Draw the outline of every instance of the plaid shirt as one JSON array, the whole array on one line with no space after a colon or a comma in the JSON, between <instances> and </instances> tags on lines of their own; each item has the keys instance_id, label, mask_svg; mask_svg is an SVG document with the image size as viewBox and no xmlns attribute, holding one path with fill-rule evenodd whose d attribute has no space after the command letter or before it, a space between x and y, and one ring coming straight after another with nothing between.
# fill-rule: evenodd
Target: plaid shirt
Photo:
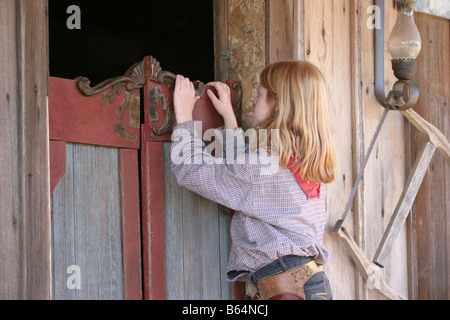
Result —
<instances>
[{"instance_id":1,"label":"plaid shirt","mask_svg":"<svg viewBox=\"0 0 450 320\"><path fill-rule=\"evenodd\" d=\"M328 253L322 243L327 218L326 214L325 189L322 185L320 199L308 199L290 170L279 167L277 156L268 156L264 148L251 152L242 140L234 137L245 134L242 129L215 129L216 139L213 144L219 143L223 149L216 148L216 152L223 151L222 155L212 156L203 142L194 121L176 125L172 137L171 151L172 159L171 169L180 185L206 198L235 210L230 229L232 241L227 271L228 281L247 280L249 274L282 256L291 255L314 257L319 264L324 264L328 258ZM270 157L271 163L257 163L261 156ZM229 147L231 139L226 137L233 137L234 143ZM235 153L230 157L230 150Z\"/></svg>"}]
</instances>

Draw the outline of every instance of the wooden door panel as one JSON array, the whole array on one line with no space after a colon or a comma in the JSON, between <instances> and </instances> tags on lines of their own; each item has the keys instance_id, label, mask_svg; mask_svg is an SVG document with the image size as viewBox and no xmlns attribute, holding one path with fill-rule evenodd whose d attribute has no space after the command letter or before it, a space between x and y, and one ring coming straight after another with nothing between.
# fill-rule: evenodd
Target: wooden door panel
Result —
<instances>
[{"instance_id":1,"label":"wooden door panel","mask_svg":"<svg viewBox=\"0 0 450 320\"><path fill-rule=\"evenodd\" d=\"M165 234L167 299L174 300L194 299L221 300L229 300L231 296L231 287L225 276L228 257L230 239L229 234L229 218L220 208L218 204L197 195L186 189L179 186L170 168L170 143L164 143L164 150Z\"/></svg>"},{"instance_id":2,"label":"wooden door panel","mask_svg":"<svg viewBox=\"0 0 450 320\"><path fill-rule=\"evenodd\" d=\"M143 84L139 75L143 75L142 63L137 63L122 76L107 80L92 88L86 78L71 80L51 77L49 81L50 159L51 170L52 212L53 289L55 299L142 299L141 244L140 227L139 171L140 125L140 94L139 83ZM73 267L77 268L81 281L80 286L71 287Z\"/></svg>"},{"instance_id":3,"label":"wooden door panel","mask_svg":"<svg viewBox=\"0 0 450 320\"><path fill-rule=\"evenodd\" d=\"M119 149L79 144L67 143L66 148L66 155L67 163L66 172L54 191L52 202L53 221L52 225L54 290L54 299L123 299L122 240L119 162ZM67 282L71 273L70 265L79 268L79 275L81 279L81 287L72 288Z\"/></svg>"},{"instance_id":4,"label":"wooden door panel","mask_svg":"<svg viewBox=\"0 0 450 320\"><path fill-rule=\"evenodd\" d=\"M107 80L91 88L88 79L80 78L73 80L50 78L49 110L50 116L51 176L53 227L54 281L54 296L58 299L181 299L230 299L230 287L224 275L228 256L228 217L222 213L218 205L174 185L168 153L174 121L172 94L175 75L162 70L155 58L148 57L131 67L123 76ZM203 132L224 125L221 117L205 94L196 104L194 111L194 121L202 121ZM74 291L67 287L67 268L74 265L80 268L82 282L80 288ZM232 94L233 105L239 122L241 94L239 81L228 81ZM174 202L172 193L181 195L182 202ZM176 216L176 206L182 204L181 218ZM206 89L202 83L196 82L200 94ZM143 125L140 120L141 97L143 100ZM176 238L183 235L180 249ZM182 293L175 288L183 285Z\"/></svg>"},{"instance_id":5,"label":"wooden door panel","mask_svg":"<svg viewBox=\"0 0 450 320\"><path fill-rule=\"evenodd\" d=\"M97 91L89 92L86 88L84 94L80 92L79 79L72 80L50 77L49 84L49 132L51 140L71 141L80 143L138 149L140 145L140 93L139 89L128 91L117 86L105 89L91 96L86 95Z\"/></svg>"},{"instance_id":6,"label":"wooden door panel","mask_svg":"<svg viewBox=\"0 0 450 320\"><path fill-rule=\"evenodd\" d=\"M227 299L231 297L229 285L225 277L228 254L228 218L217 205L177 185L170 168L171 159L169 154L172 130L175 124L172 95L175 78L174 74L163 70L154 58L147 56L144 60L146 80L143 88L144 122L141 133L142 215L144 292L146 299ZM196 102L193 114L193 121L202 121L202 134L207 130L223 126L223 119L216 111L207 95L203 93L208 87L197 81L195 87L202 98ZM239 123L240 117L241 87L238 81L226 81L231 89L231 96L235 113Z\"/></svg>"}]
</instances>

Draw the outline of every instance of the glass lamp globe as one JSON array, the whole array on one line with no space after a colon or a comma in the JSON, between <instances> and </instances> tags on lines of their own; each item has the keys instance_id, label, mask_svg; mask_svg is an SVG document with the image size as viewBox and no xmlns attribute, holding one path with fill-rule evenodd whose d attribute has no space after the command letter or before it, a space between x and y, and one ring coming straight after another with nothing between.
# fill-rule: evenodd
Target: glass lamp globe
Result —
<instances>
[{"instance_id":1,"label":"glass lamp globe","mask_svg":"<svg viewBox=\"0 0 450 320\"><path fill-rule=\"evenodd\" d=\"M422 42L420 34L414 20L414 8L417 0L396 0L395 2L397 9L397 20L390 36L388 44L391 55L393 59L393 68L397 78L402 79L409 79L414 75L416 67L416 59L420 53L422 48Z\"/></svg>"}]
</instances>

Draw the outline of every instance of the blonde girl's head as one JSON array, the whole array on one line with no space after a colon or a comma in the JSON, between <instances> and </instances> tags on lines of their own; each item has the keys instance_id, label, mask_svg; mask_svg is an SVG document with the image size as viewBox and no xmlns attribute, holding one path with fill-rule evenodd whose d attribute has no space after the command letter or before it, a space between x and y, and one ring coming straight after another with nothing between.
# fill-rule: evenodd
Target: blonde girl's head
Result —
<instances>
[{"instance_id":1,"label":"blonde girl's head","mask_svg":"<svg viewBox=\"0 0 450 320\"><path fill-rule=\"evenodd\" d=\"M260 75L261 87L267 91L266 95L267 113L260 126L261 129L267 129L267 141L274 141L271 149L276 149L278 153L281 167L287 168L291 155L296 158L296 168L302 178L315 183L331 183L335 178L335 171L336 163L331 138L330 126L329 95L328 88L324 76L317 67L310 63L303 61L287 61L274 63L266 67ZM271 136L276 133L276 140Z\"/></svg>"}]
</instances>

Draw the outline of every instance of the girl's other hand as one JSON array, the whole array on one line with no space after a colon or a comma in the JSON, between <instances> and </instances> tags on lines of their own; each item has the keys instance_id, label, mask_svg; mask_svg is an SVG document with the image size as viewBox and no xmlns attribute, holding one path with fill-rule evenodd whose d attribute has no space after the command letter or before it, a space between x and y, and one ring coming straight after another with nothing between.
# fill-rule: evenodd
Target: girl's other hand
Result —
<instances>
[{"instance_id":1,"label":"girl's other hand","mask_svg":"<svg viewBox=\"0 0 450 320\"><path fill-rule=\"evenodd\" d=\"M218 113L224 118L225 126L227 129L236 128L238 127L237 122L232 105L231 100L231 91L228 85L224 83L220 82L211 82L206 84L213 87L217 90L218 98L211 89L206 91L213 104Z\"/></svg>"},{"instance_id":2,"label":"girl's other hand","mask_svg":"<svg viewBox=\"0 0 450 320\"><path fill-rule=\"evenodd\" d=\"M192 119L192 114L196 101L201 98L196 95L193 83L189 79L184 77L180 75L176 75L176 80L173 98L174 100L174 106L176 119L178 124L194 120Z\"/></svg>"}]
</instances>

